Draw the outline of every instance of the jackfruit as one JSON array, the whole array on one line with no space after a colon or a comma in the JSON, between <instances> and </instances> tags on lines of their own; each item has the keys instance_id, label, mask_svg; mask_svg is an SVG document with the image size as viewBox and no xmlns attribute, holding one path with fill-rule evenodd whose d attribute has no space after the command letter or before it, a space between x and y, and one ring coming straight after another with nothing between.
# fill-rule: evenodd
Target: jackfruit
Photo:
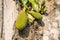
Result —
<instances>
[{"instance_id":1,"label":"jackfruit","mask_svg":"<svg viewBox=\"0 0 60 40\"><path fill-rule=\"evenodd\" d=\"M39 13L33 11L29 11L30 14L37 19L42 19L42 15Z\"/></svg>"},{"instance_id":2,"label":"jackfruit","mask_svg":"<svg viewBox=\"0 0 60 40\"><path fill-rule=\"evenodd\" d=\"M23 11L20 12L16 20L16 28L19 30L21 30L25 28L27 24L27 16L24 10L25 10L24 8Z\"/></svg>"}]
</instances>

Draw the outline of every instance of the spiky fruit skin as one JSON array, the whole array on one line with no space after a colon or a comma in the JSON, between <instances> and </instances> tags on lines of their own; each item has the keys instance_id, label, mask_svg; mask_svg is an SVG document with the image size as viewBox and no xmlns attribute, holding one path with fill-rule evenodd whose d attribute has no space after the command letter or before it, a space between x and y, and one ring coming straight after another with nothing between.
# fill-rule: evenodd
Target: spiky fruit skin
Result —
<instances>
[{"instance_id":1,"label":"spiky fruit skin","mask_svg":"<svg viewBox=\"0 0 60 40\"><path fill-rule=\"evenodd\" d=\"M37 19L42 19L42 15L39 13L32 11L28 12L34 17Z\"/></svg>"},{"instance_id":2,"label":"spiky fruit skin","mask_svg":"<svg viewBox=\"0 0 60 40\"><path fill-rule=\"evenodd\" d=\"M16 21L16 28L19 30L21 30L25 28L27 24L27 17L26 13L25 13L22 11L21 11L18 16L18 17Z\"/></svg>"}]
</instances>

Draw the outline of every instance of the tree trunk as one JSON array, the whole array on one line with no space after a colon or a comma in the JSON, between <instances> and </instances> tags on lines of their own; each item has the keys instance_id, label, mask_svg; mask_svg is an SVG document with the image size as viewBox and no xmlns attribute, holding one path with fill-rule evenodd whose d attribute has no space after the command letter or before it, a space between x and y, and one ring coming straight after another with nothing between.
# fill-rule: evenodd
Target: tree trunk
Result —
<instances>
[{"instance_id":1,"label":"tree trunk","mask_svg":"<svg viewBox=\"0 0 60 40\"><path fill-rule=\"evenodd\" d=\"M37 21L34 21L34 23L32 25L29 23L27 26L23 31L18 31L17 29L15 29L15 20L16 20L18 13L16 2L12 0L4 0L4 16L3 17L4 17L3 36L2 38L5 38L3 40L60 40L59 38L60 38L60 1L59 0L45 0L46 1L46 4L45 5L46 5L46 8L47 10L46 13L43 15L43 19L42 20L38 20L38 22ZM0 36L1 36L1 28L2 26L0 26ZM1 22L3 21L1 20L2 18L1 18L2 16L0 18ZM2 23L0 23L0 25L2 25ZM1 4L1 1L0 1L0 4ZM0 9L1 9L1 6ZM40 0L40 1L42 1ZM0 13L1 14L1 13ZM1 38L0 39L1 39Z\"/></svg>"},{"instance_id":2,"label":"tree trunk","mask_svg":"<svg viewBox=\"0 0 60 40\"><path fill-rule=\"evenodd\" d=\"M1 38L2 34L1 30L2 32L2 0L0 0L0 39L3 40Z\"/></svg>"}]
</instances>

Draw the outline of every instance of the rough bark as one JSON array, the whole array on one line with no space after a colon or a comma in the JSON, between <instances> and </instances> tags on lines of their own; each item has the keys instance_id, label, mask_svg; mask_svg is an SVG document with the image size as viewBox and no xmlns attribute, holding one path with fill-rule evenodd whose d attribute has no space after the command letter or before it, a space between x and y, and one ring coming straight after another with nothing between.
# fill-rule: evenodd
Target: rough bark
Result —
<instances>
[{"instance_id":1,"label":"rough bark","mask_svg":"<svg viewBox=\"0 0 60 40\"><path fill-rule=\"evenodd\" d=\"M31 25L32 24L28 24L26 28L22 31L18 31L17 29L13 28L15 29L12 28L16 26L14 25L16 18L18 14L17 9L18 6L17 6L15 1L11 0L5 0L4 3L4 40L60 40L59 37L60 39L60 1L58 0L46 0L46 5L45 3L47 10L47 11L43 16L42 22L40 19L37 23L37 21L33 21L35 22Z\"/></svg>"},{"instance_id":2,"label":"rough bark","mask_svg":"<svg viewBox=\"0 0 60 40\"><path fill-rule=\"evenodd\" d=\"M2 28L1 30L2 26L2 0L0 0L0 40L1 38L1 34Z\"/></svg>"},{"instance_id":3,"label":"rough bark","mask_svg":"<svg viewBox=\"0 0 60 40\"><path fill-rule=\"evenodd\" d=\"M12 0L4 0L4 40L12 40L12 37L14 33L13 27L17 14L16 6L14 1Z\"/></svg>"}]
</instances>

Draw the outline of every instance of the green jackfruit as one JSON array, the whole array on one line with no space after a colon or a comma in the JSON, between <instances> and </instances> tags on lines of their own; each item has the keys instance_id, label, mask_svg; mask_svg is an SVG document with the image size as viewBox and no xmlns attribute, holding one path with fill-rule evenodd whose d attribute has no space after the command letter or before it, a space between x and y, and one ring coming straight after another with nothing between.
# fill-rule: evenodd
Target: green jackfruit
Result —
<instances>
[{"instance_id":1,"label":"green jackfruit","mask_svg":"<svg viewBox=\"0 0 60 40\"><path fill-rule=\"evenodd\" d=\"M30 14L37 19L42 19L42 15L39 13L33 11L29 11Z\"/></svg>"},{"instance_id":2,"label":"green jackfruit","mask_svg":"<svg viewBox=\"0 0 60 40\"><path fill-rule=\"evenodd\" d=\"M23 11L21 11L18 16L16 22L16 28L20 30L24 29L26 27L27 23L27 16L25 12Z\"/></svg>"}]
</instances>

